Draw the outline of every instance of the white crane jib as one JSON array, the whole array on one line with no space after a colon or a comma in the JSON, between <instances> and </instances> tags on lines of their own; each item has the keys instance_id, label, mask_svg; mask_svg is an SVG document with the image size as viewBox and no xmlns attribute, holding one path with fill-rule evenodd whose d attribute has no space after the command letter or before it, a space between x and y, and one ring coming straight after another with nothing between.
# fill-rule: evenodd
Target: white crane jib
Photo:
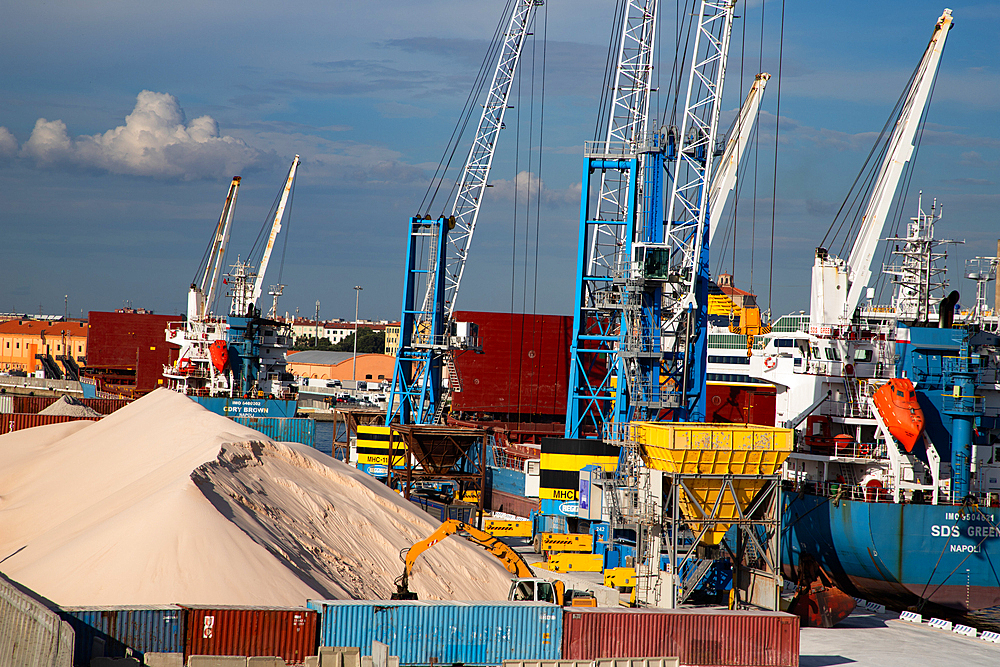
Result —
<instances>
[{"instance_id":1,"label":"white crane jib","mask_svg":"<svg viewBox=\"0 0 1000 667\"><path fill-rule=\"evenodd\" d=\"M292 186L300 159L300 155L295 155L287 177L275 215L269 238L262 257L251 296L251 302L255 305L262 292L262 288L264 277L274 246L276 238L281 228L281 221Z\"/></svg>"},{"instance_id":2,"label":"white crane jib","mask_svg":"<svg viewBox=\"0 0 1000 667\"><path fill-rule=\"evenodd\" d=\"M946 8L936 24L934 32L917 70L888 143L886 153L862 219L862 225L847 261L826 254L825 250L818 250L813 269L811 297L811 327L822 327L850 322L871 276L872 260L882 235L888 212L903 171L914 150L914 138L931 91L952 19L952 11Z\"/></svg>"},{"instance_id":3,"label":"white crane jib","mask_svg":"<svg viewBox=\"0 0 1000 667\"><path fill-rule=\"evenodd\" d=\"M739 164L755 125L756 118L766 85L771 76L768 72L756 74L755 80L741 108L731 135L712 179L709 197L709 245L711 246L723 211L736 182Z\"/></svg>"},{"instance_id":4,"label":"white crane jib","mask_svg":"<svg viewBox=\"0 0 1000 667\"><path fill-rule=\"evenodd\" d=\"M188 308L188 319L193 320L203 320L208 314L208 309L215 299L217 288L231 231L231 225L241 178L237 175L232 180L225 204L215 233L203 276L199 284L192 286L189 293Z\"/></svg>"},{"instance_id":5,"label":"white crane jib","mask_svg":"<svg viewBox=\"0 0 1000 667\"><path fill-rule=\"evenodd\" d=\"M448 234L445 258L429 257L429 265L433 275L437 262L445 261L445 316L450 318L455 306L456 299L490 171L499 134L508 102L514 76L528 30L536 8L544 4L543 0L517 0L504 36L493 78L483 109L475 137L458 184L456 199L452 209L453 227ZM430 282L424 298L423 311L429 311L435 286ZM431 243L431 249L437 244Z\"/></svg>"}]
</instances>

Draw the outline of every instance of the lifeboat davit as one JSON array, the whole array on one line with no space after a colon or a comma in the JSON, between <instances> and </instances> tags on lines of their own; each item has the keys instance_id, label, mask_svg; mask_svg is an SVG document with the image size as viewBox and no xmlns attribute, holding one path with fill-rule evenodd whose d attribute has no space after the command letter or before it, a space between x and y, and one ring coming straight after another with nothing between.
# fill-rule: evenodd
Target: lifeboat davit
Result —
<instances>
[{"instance_id":1,"label":"lifeboat davit","mask_svg":"<svg viewBox=\"0 0 1000 667\"><path fill-rule=\"evenodd\" d=\"M883 420L891 433L904 447L907 452L911 452L915 444L923 431L925 424L924 416L916 398L915 387L909 379L903 378L898 378L890 381L878 389L873 396L874 402Z\"/></svg>"},{"instance_id":2,"label":"lifeboat davit","mask_svg":"<svg viewBox=\"0 0 1000 667\"><path fill-rule=\"evenodd\" d=\"M209 346L209 352L212 363L214 367L218 372L222 372L228 362L228 350L227 343L223 340L216 340Z\"/></svg>"}]
</instances>

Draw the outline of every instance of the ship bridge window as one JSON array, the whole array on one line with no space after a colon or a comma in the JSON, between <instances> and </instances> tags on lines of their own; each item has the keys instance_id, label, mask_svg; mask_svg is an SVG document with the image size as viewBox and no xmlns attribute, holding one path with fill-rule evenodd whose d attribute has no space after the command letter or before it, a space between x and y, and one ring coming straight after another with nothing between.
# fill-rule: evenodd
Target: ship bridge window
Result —
<instances>
[{"instance_id":1,"label":"ship bridge window","mask_svg":"<svg viewBox=\"0 0 1000 667\"><path fill-rule=\"evenodd\" d=\"M795 343L794 339L776 339L775 343L776 347L781 348L787 348L794 347Z\"/></svg>"},{"instance_id":2,"label":"ship bridge window","mask_svg":"<svg viewBox=\"0 0 1000 667\"><path fill-rule=\"evenodd\" d=\"M827 347L823 349L827 360L835 361L839 361L840 357L838 352L835 348L831 347Z\"/></svg>"},{"instance_id":3,"label":"ship bridge window","mask_svg":"<svg viewBox=\"0 0 1000 667\"><path fill-rule=\"evenodd\" d=\"M867 349L861 348L863 349L857 349L854 354L855 360L857 362L869 362L873 360L873 350Z\"/></svg>"}]
</instances>

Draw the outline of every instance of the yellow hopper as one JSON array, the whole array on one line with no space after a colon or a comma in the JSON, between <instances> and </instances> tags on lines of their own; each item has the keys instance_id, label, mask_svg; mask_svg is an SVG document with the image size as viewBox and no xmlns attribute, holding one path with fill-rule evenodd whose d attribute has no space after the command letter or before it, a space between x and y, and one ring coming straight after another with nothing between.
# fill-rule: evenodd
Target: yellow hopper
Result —
<instances>
[{"instance_id":1,"label":"yellow hopper","mask_svg":"<svg viewBox=\"0 0 1000 667\"><path fill-rule=\"evenodd\" d=\"M775 475L793 447L793 430L768 426L721 424L632 422L632 433L638 444L644 461L649 468L682 475ZM743 478L731 480L733 492L722 493L724 482L721 478L690 478L683 481L688 493L680 493L680 510L686 519L695 523L710 518L718 520L737 519L768 480ZM714 523L703 536L703 542L714 545L719 544L730 523ZM718 500L720 505L714 515L712 511Z\"/></svg>"}]
</instances>

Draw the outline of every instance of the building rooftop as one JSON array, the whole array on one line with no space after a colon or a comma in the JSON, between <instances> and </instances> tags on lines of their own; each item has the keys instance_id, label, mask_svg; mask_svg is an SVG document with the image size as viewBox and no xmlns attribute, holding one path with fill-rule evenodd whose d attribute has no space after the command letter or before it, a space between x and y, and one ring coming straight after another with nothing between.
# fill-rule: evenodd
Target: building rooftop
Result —
<instances>
[{"instance_id":1,"label":"building rooftop","mask_svg":"<svg viewBox=\"0 0 1000 667\"><path fill-rule=\"evenodd\" d=\"M56 322L33 320L10 320L0 323L0 334L22 334L37 335L43 332L49 336L59 336L64 333L71 336L87 336L88 323L84 321Z\"/></svg>"},{"instance_id":2,"label":"building rooftop","mask_svg":"<svg viewBox=\"0 0 1000 667\"><path fill-rule=\"evenodd\" d=\"M328 351L308 350L303 351L288 353L285 360L289 363L299 363L325 365L336 365L352 358L353 352L342 352ZM359 353L358 357L365 356L366 353Z\"/></svg>"}]
</instances>

